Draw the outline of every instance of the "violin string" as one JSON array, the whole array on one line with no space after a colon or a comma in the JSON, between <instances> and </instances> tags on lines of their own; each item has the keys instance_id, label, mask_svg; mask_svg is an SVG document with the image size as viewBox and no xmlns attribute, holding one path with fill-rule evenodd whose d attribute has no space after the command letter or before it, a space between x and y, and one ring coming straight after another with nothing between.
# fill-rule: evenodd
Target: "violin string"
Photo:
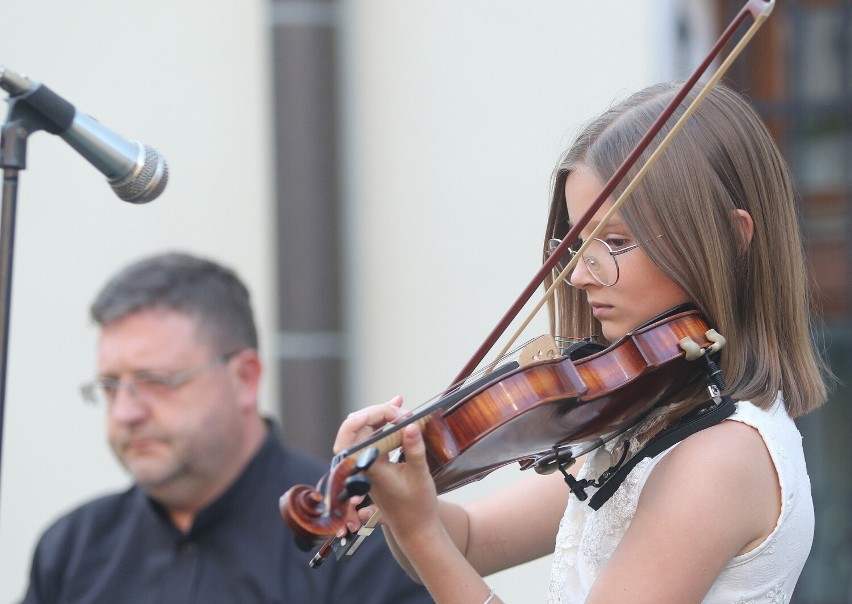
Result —
<instances>
[{"instance_id":1,"label":"violin string","mask_svg":"<svg viewBox=\"0 0 852 604\"><path fill-rule=\"evenodd\" d=\"M336 462L361 451L370 446L376 446L384 454L392 451L400 446L400 444L388 445L397 439L393 435L409 424L423 420L436 410L454 401L452 395L475 381L488 375L494 371L494 367L489 366L481 369L453 385L444 392L434 396L416 407L406 415L378 429L365 439L342 452L335 457ZM501 367L517 358L527 345L537 339L533 338L504 355L494 363L497 367Z\"/></svg>"}]
</instances>

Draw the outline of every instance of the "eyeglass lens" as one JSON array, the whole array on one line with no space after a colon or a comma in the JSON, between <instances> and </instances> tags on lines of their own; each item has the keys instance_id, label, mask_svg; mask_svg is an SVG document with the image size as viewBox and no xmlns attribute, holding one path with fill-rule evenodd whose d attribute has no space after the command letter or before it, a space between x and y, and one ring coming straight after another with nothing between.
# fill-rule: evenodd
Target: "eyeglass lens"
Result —
<instances>
[{"instance_id":1,"label":"eyeglass lens","mask_svg":"<svg viewBox=\"0 0 852 604\"><path fill-rule=\"evenodd\" d=\"M132 397L138 397L145 400L159 399L168 395L174 386L165 379L154 376L134 376L125 380L107 379L99 380L84 387L83 392L84 397L91 402L100 402L113 403L117 397L119 389L123 386Z\"/></svg>"},{"instance_id":2,"label":"eyeglass lens","mask_svg":"<svg viewBox=\"0 0 852 604\"><path fill-rule=\"evenodd\" d=\"M591 275L600 283L605 286L612 286L618 280L618 266L614 256L604 242L598 239L593 239L584 252L582 258ZM562 271L576 252L570 250L561 256L556 266L558 273ZM549 244L551 253L555 250L561 240L552 239Z\"/></svg>"}]
</instances>

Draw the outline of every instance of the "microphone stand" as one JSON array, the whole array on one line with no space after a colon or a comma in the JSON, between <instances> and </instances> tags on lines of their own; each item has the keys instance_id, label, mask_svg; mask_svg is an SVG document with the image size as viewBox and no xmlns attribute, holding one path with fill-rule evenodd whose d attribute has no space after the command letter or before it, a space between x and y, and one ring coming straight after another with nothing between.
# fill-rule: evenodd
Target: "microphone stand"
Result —
<instances>
[{"instance_id":1,"label":"microphone stand","mask_svg":"<svg viewBox=\"0 0 852 604\"><path fill-rule=\"evenodd\" d=\"M50 121L27 103L28 93L25 81L19 83L15 77L7 72L0 65L0 87L10 92L8 120L3 124L0 139L0 167L3 171L2 208L0 227L0 468L2 463L5 400L6 394L8 349L11 312L11 294L18 179L19 172L26 168L26 146L29 135L40 130L49 129Z\"/></svg>"}]
</instances>

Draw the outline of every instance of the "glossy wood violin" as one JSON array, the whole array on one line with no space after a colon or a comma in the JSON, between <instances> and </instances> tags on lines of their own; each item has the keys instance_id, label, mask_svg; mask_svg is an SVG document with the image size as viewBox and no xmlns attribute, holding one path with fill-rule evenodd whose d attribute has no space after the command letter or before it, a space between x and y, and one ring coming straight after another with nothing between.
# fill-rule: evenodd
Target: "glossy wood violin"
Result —
<instances>
[{"instance_id":1,"label":"glossy wood violin","mask_svg":"<svg viewBox=\"0 0 852 604\"><path fill-rule=\"evenodd\" d=\"M695 310L684 310L664 317L630 333L607 348L575 361L567 354L532 361L524 366L514 361L498 366L493 372L442 397L433 404L336 456L332 469L317 488L305 485L294 486L280 499L282 517L300 540L311 544L335 534L343 527L350 497L366 492L368 484L362 475L377 457L400 447L402 428L416 421L423 431L429 467L439 495L485 476L492 471L513 462L542 471L553 469L554 459L562 463L595 448L632 425L655 406L700 380L706 374L707 364L695 361L719 350L725 342Z\"/></svg>"}]
</instances>

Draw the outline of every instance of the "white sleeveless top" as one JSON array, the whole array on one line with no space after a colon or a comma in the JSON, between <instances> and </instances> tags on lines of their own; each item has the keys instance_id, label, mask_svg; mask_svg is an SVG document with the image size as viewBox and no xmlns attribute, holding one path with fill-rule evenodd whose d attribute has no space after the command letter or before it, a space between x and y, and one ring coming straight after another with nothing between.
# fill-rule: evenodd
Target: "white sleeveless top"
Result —
<instances>
[{"instance_id":1,"label":"white sleeveless top","mask_svg":"<svg viewBox=\"0 0 852 604\"><path fill-rule=\"evenodd\" d=\"M704 604L719 604L785 603L789 601L812 544L814 528L814 516L810 482L805 465L800 433L787 414L779 397L767 412L748 402L739 402L735 413L728 419L742 422L757 429L766 445L780 480L782 503L780 516L773 532L754 549L730 561L703 600ZM560 524L552 566L548 600L550 604L571 604L584 602L599 572L614 552L632 520L643 486L656 464L677 445L652 458L646 458L638 463L612 497L596 512L572 495ZM597 476L614 464L610 451L601 446L583 465L577 477Z\"/></svg>"}]
</instances>

